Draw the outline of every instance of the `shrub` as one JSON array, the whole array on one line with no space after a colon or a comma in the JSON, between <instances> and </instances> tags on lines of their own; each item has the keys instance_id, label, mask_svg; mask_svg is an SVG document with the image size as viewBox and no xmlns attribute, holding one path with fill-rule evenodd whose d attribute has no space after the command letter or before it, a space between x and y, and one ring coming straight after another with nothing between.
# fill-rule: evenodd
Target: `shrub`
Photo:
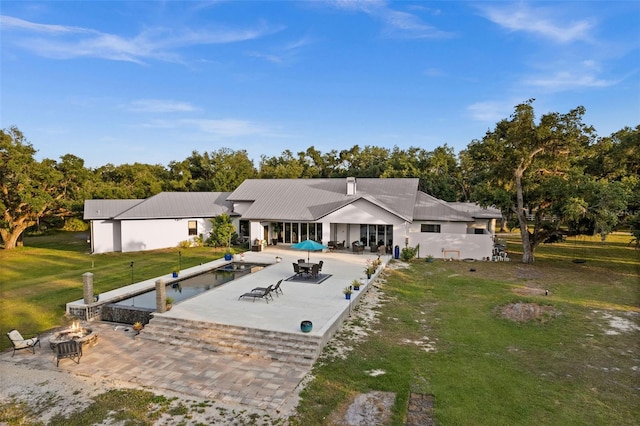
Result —
<instances>
[{"instance_id":1,"label":"shrub","mask_svg":"<svg viewBox=\"0 0 640 426\"><path fill-rule=\"evenodd\" d=\"M403 261L409 261L415 257L416 255L416 249L412 247L406 247L401 250L401 254L400 256Z\"/></svg>"},{"instance_id":2,"label":"shrub","mask_svg":"<svg viewBox=\"0 0 640 426\"><path fill-rule=\"evenodd\" d=\"M71 218L66 221L64 225L63 230L68 231L73 231L78 232L87 231L89 228L89 224L80 219L76 218Z\"/></svg>"}]
</instances>

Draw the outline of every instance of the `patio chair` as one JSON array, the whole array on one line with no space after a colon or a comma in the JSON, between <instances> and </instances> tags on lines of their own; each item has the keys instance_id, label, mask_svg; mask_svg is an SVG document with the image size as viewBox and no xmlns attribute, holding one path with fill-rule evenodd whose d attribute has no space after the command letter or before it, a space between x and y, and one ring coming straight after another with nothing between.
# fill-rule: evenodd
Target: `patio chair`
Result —
<instances>
[{"instance_id":1,"label":"patio chair","mask_svg":"<svg viewBox=\"0 0 640 426\"><path fill-rule=\"evenodd\" d=\"M56 366L59 366L59 361L66 358L70 359L79 364L82 353L82 343L80 343L75 340L69 340L71 341L66 341L56 344L54 351L55 351L56 361Z\"/></svg>"},{"instance_id":2,"label":"patio chair","mask_svg":"<svg viewBox=\"0 0 640 426\"><path fill-rule=\"evenodd\" d=\"M273 301L273 298L271 294L270 294L273 288L273 285L271 285L260 291L253 291L245 293L240 296L238 300L239 300L246 297L247 298L252 298L254 302L256 300L255 299L259 298L264 299L267 303L268 305L270 297Z\"/></svg>"},{"instance_id":3,"label":"patio chair","mask_svg":"<svg viewBox=\"0 0 640 426\"><path fill-rule=\"evenodd\" d=\"M283 294L283 293L280 287L283 280L284 279L280 279L277 283L272 289L270 293L274 293L279 296L279 294ZM257 287L253 289L250 292L263 291L269 287ZM272 295L271 298L273 299Z\"/></svg>"},{"instance_id":4,"label":"patio chair","mask_svg":"<svg viewBox=\"0 0 640 426\"><path fill-rule=\"evenodd\" d=\"M7 333L8 338L12 341L13 349L12 358L16 351L22 349L31 349L33 354L35 354L35 346L37 345L41 347L39 336L37 335L34 337L25 339L18 330L13 329Z\"/></svg>"},{"instance_id":5,"label":"patio chair","mask_svg":"<svg viewBox=\"0 0 640 426\"><path fill-rule=\"evenodd\" d=\"M319 265L318 272L322 272L323 262L324 264L323 260L320 260L318 264Z\"/></svg>"},{"instance_id":6,"label":"patio chair","mask_svg":"<svg viewBox=\"0 0 640 426\"><path fill-rule=\"evenodd\" d=\"M310 274L314 279L318 277L319 273L320 266L319 264L315 264L311 267Z\"/></svg>"},{"instance_id":7,"label":"patio chair","mask_svg":"<svg viewBox=\"0 0 640 426\"><path fill-rule=\"evenodd\" d=\"M300 269L299 264L295 263L293 263L293 267L295 275L298 276L302 276L302 275L304 271Z\"/></svg>"},{"instance_id":8,"label":"patio chair","mask_svg":"<svg viewBox=\"0 0 640 426\"><path fill-rule=\"evenodd\" d=\"M298 259L298 263L306 263L306 259Z\"/></svg>"},{"instance_id":9,"label":"patio chair","mask_svg":"<svg viewBox=\"0 0 640 426\"><path fill-rule=\"evenodd\" d=\"M343 250L345 247L345 241L344 239L341 243L337 243L336 248L339 250Z\"/></svg>"}]
</instances>

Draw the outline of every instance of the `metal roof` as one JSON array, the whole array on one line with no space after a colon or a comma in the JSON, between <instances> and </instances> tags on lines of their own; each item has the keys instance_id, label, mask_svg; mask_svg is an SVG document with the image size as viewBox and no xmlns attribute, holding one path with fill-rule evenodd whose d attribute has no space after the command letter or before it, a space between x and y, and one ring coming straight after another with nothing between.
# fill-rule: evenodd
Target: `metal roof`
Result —
<instances>
[{"instance_id":1,"label":"metal roof","mask_svg":"<svg viewBox=\"0 0 640 426\"><path fill-rule=\"evenodd\" d=\"M473 217L479 219L502 219L502 213L499 208L491 207L483 207L475 203L455 202L448 202L448 205L460 211L468 213Z\"/></svg>"},{"instance_id":2,"label":"metal roof","mask_svg":"<svg viewBox=\"0 0 640 426\"><path fill-rule=\"evenodd\" d=\"M418 195L414 210L414 220L421 220L444 221L457 222L468 222L473 221L472 216L454 208L448 205L448 203L420 191Z\"/></svg>"},{"instance_id":3,"label":"metal roof","mask_svg":"<svg viewBox=\"0 0 640 426\"><path fill-rule=\"evenodd\" d=\"M84 201L84 220L92 220L111 219L130 208L140 203L146 201L141 199L119 199L115 200L99 199L93 199Z\"/></svg>"},{"instance_id":4,"label":"metal roof","mask_svg":"<svg viewBox=\"0 0 640 426\"><path fill-rule=\"evenodd\" d=\"M231 194L227 192L162 192L144 200L85 200L84 215L84 220L113 219L121 220L128 219L188 218L215 217L223 213L232 214L232 204L225 199Z\"/></svg>"},{"instance_id":5,"label":"metal roof","mask_svg":"<svg viewBox=\"0 0 640 426\"><path fill-rule=\"evenodd\" d=\"M246 179L227 199L234 202L248 201L252 204L242 215L243 219L264 220L276 219L286 221L315 221L359 199L364 199L408 221L412 220L418 185L418 178L357 178L355 195L347 195L347 180L343 178L318 178L313 179Z\"/></svg>"},{"instance_id":6,"label":"metal roof","mask_svg":"<svg viewBox=\"0 0 640 426\"><path fill-rule=\"evenodd\" d=\"M228 192L163 192L153 196L116 216L115 219L148 219L171 218L189 218L214 217L224 213L230 214L232 210L232 204L226 200L230 193Z\"/></svg>"}]
</instances>

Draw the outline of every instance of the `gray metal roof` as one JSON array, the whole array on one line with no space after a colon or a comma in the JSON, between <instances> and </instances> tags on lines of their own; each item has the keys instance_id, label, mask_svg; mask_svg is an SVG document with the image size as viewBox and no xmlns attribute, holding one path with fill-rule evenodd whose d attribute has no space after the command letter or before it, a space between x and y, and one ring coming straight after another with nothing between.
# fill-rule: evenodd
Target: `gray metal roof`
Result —
<instances>
[{"instance_id":1,"label":"gray metal roof","mask_svg":"<svg viewBox=\"0 0 640 426\"><path fill-rule=\"evenodd\" d=\"M322 179L247 179L229 196L228 201L251 201L251 205L242 215L243 219L264 220L276 219L286 221L315 221L359 199L364 199L408 221L412 220L418 185L418 178L391 178L387 179L369 178L356 178L356 195L347 195L347 184L345 178L326 178Z\"/></svg>"},{"instance_id":2,"label":"gray metal roof","mask_svg":"<svg viewBox=\"0 0 640 426\"><path fill-rule=\"evenodd\" d=\"M151 197L116 216L116 219L147 219L170 218L191 218L214 217L224 213L230 214L232 210L232 203L225 201L230 194L229 192L162 192Z\"/></svg>"},{"instance_id":3,"label":"gray metal roof","mask_svg":"<svg viewBox=\"0 0 640 426\"><path fill-rule=\"evenodd\" d=\"M94 200L85 200L84 211L84 220L112 219L141 219L214 217L223 213L232 214L232 204L225 199L231 194L227 192L163 192L144 200L106 200L102 199Z\"/></svg>"},{"instance_id":4,"label":"gray metal roof","mask_svg":"<svg viewBox=\"0 0 640 426\"><path fill-rule=\"evenodd\" d=\"M502 219L502 213L499 208L491 207L483 207L475 203L455 202L450 202L447 204L457 210L465 212L469 214L473 217L479 219Z\"/></svg>"},{"instance_id":5,"label":"gray metal roof","mask_svg":"<svg viewBox=\"0 0 640 426\"><path fill-rule=\"evenodd\" d=\"M446 202L420 191L415 204L414 215L415 220L447 221L452 222L469 222L473 221L472 216L462 211L456 209L452 207Z\"/></svg>"},{"instance_id":6,"label":"gray metal roof","mask_svg":"<svg viewBox=\"0 0 640 426\"><path fill-rule=\"evenodd\" d=\"M115 200L97 199L93 199L84 201L84 220L100 220L111 219L130 208L144 201L140 199L119 199Z\"/></svg>"}]
</instances>

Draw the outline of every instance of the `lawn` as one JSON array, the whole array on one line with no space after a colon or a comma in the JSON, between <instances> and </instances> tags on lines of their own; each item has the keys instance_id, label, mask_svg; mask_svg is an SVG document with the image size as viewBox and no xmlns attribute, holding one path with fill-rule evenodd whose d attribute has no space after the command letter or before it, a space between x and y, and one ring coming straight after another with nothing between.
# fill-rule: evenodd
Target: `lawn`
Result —
<instances>
[{"instance_id":1,"label":"lawn","mask_svg":"<svg viewBox=\"0 0 640 426\"><path fill-rule=\"evenodd\" d=\"M318 362L312 371L313 378L303 391L297 417L290 419L293 425L328 425L335 414L345 412L355 395L372 391L385 391L396 395L389 424L405 425L411 393L431 395L435 402L432 417L438 425L635 425L640 417L640 352L638 346L640 334L640 253L628 246L629 236L613 234L605 243L587 237L538 248L535 265L521 265L517 236L506 237L512 262L453 262L414 260L405 268L388 268L376 285L384 302L374 309L378 321L352 319L368 330L367 337L354 345L344 358L330 356L331 362ZM178 264L178 249L89 256L86 241L68 232L48 236L27 238L24 247L1 253L0 324L3 333L14 327L26 333L43 331L61 324L65 303L82 298L82 273L94 272L97 293L131 283L131 266L136 281L170 272ZM183 269L224 255L207 248L181 249ZM514 321L515 306L538 306L540 314L528 321ZM348 330L340 332L324 351L331 352L338 341L351 342Z\"/></svg>"},{"instance_id":2,"label":"lawn","mask_svg":"<svg viewBox=\"0 0 640 426\"><path fill-rule=\"evenodd\" d=\"M432 395L435 401L432 418L440 425L613 425L635 425L640 417L640 364L639 253L626 245L630 236L612 236L606 243L586 239L539 247L535 265L521 265L517 238L508 238L508 246L513 262L496 263L476 262L413 261L408 269L388 270L381 285L386 301L378 310L378 319L365 342L357 344L345 359L336 358L329 363L319 363L313 371L315 380L303 391L297 424L329 424L327 420L338 411L345 411L354 395L374 391L394 392L397 396L391 425L405 425L409 396L411 392ZM545 308L547 312L523 323L502 315L503 308L518 303ZM348 340L349 336L343 333L336 338ZM574 263L574 259L584 259L585 263Z\"/></svg>"},{"instance_id":3,"label":"lawn","mask_svg":"<svg viewBox=\"0 0 640 426\"><path fill-rule=\"evenodd\" d=\"M224 251L205 247L182 249L170 249L133 253L89 254L89 246L83 234L68 232L56 232L49 235L30 237L25 237L24 246L8 251L0 250L0 331L3 335L11 329L16 328L23 334L33 334L49 330L63 324L66 303L83 298L83 273L90 272L94 274L94 291L98 294L136 282L166 274L179 267L186 268L217 259L224 255ZM5 350L11 343L4 337L0 342L0 350Z\"/></svg>"}]
</instances>

